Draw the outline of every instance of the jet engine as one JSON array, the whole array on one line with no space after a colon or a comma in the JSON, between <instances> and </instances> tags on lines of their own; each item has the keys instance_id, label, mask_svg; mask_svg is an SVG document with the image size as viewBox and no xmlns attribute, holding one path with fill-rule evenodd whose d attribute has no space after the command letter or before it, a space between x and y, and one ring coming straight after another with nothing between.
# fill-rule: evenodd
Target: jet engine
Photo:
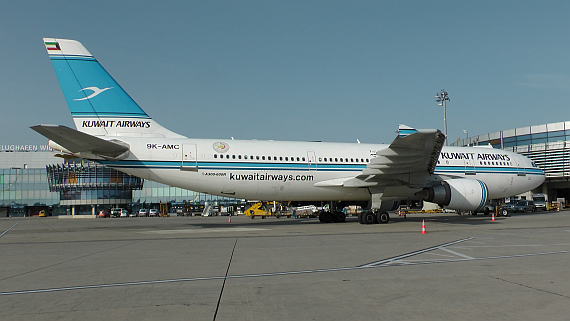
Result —
<instances>
[{"instance_id":1,"label":"jet engine","mask_svg":"<svg viewBox=\"0 0 570 321\"><path fill-rule=\"evenodd\" d=\"M393 211L397 210L399 205L400 205L400 201L382 201L382 203L379 210L381 212Z\"/></svg>"},{"instance_id":2,"label":"jet engine","mask_svg":"<svg viewBox=\"0 0 570 321\"><path fill-rule=\"evenodd\" d=\"M488 189L485 183L478 180L470 179L451 179L440 182L442 184L431 187L424 188L424 190L417 195L422 197L426 201L435 203L443 207L456 210L473 211L480 210L486 204L488 197Z\"/></svg>"}]
</instances>

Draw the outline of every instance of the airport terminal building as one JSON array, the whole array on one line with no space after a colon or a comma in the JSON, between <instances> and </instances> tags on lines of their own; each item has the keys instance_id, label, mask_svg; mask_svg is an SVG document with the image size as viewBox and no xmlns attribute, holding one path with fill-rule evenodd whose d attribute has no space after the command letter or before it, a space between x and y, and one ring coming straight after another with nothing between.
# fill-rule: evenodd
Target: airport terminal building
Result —
<instances>
[{"instance_id":1,"label":"airport terminal building","mask_svg":"<svg viewBox=\"0 0 570 321\"><path fill-rule=\"evenodd\" d=\"M56 157L54 152L46 145L10 145L0 145L0 217L36 216L42 211L48 215L83 215L96 214L100 210L108 210L113 207L127 208L131 212L144 208L156 208L165 203L169 208L182 205L193 206L196 212L203 208L205 202L225 204L236 200L199 193L138 178L93 162L84 161L80 159Z\"/></svg>"},{"instance_id":2,"label":"airport terminal building","mask_svg":"<svg viewBox=\"0 0 570 321\"><path fill-rule=\"evenodd\" d=\"M570 199L570 121L517 128L479 135L459 140L451 145L458 146L486 146L490 145L494 148L512 151L528 157L536 163L546 173L546 181L535 192L543 193L548 195L549 200L555 200L558 198Z\"/></svg>"}]
</instances>

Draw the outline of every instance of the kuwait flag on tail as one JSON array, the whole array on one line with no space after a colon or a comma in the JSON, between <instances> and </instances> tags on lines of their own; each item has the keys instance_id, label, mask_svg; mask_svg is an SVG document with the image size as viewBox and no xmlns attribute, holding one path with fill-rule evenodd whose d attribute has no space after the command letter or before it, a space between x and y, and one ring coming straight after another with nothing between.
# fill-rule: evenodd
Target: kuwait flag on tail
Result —
<instances>
[{"instance_id":1,"label":"kuwait flag on tail","mask_svg":"<svg viewBox=\"0 0 570 321\"><path fill-rule=\"evenodd\" d=\"M62 50L57 42L45 42L46 49L49 51L58 50Z\"/></svg>"}]
</instances>

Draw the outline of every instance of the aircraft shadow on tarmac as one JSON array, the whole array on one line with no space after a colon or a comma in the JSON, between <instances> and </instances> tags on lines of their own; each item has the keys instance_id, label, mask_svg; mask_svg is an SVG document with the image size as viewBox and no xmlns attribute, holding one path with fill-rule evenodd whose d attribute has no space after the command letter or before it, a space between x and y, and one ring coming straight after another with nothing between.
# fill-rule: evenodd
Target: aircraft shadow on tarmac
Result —
<instances>
[{"instance_id":1,"label":"aircraft shadow on tarmac","mask_svg":"<svg viewBox=\"0 0 570 321\"><path fill-rule=\"evenodd\" d=\"M394 213L390 213L390 222L387 224L372 224L379 226L388 226L394 224L401 224L407 222L416 222L421 223L422 221L449 224L483 225L494 224L501 221L520 216L549 214L547 212L536 212L532 213L509 213L508 217L501 216L495 217L494 223L492 220L492 215L487 215L481 214L477 215L439 214L408 214L405 218ZM324 224L319 222L318 218L304 218L300 219L290 218L281 218L269 217L265 219L260 218L252 220L248 219L246 221L243 216L233 217L231 222L224 223L203 221L209 219L207 216L198 220L194 220L185 224L186 225L195 227L212 228L244 227L261 226L267 227L299 224L306 225L321 224L333 226L340 224L359 224L357 216L348 216L345 222Z\"/></svg>"}]
</instances>

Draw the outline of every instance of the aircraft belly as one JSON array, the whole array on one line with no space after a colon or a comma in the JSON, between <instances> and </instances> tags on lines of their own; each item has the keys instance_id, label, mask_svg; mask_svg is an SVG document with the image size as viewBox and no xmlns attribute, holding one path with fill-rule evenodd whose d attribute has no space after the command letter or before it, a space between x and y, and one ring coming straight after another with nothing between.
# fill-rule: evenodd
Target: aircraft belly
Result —
<instances>
[{"instance_id":1,"label":"aircraft belly","mask_svg":"<svg viewBox=\"0 0 570 321\"><path fill-rule=\"evenodd\" d=\"M364 188L330 187L315 187L313 183L334 178L337 174L329 172L303 171L269 171L265 172L257 171L233 171L213 170L182 171L178 169L120 168L124 172L150 180L198 192L235 198L285 201L292 200L304 201L323 200L369 200L369 192Z\"/></svg>"}]
</instances>

